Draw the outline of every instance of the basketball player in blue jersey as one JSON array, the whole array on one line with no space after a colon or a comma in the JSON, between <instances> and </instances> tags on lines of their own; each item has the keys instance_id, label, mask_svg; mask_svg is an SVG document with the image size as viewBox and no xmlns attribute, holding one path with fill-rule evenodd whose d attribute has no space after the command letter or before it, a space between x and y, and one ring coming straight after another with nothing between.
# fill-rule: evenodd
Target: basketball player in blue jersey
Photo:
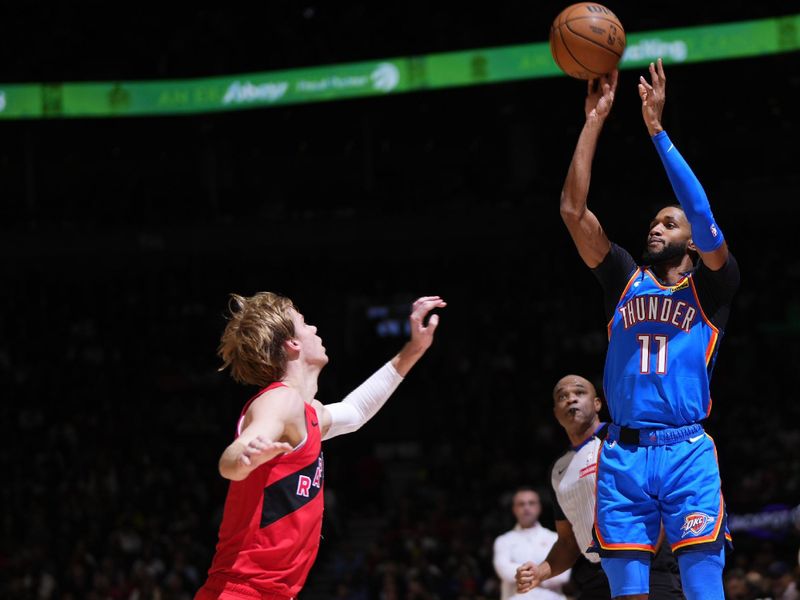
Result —
<instances>
[{"instance_id":1,"label":"basketball player in blue jersey","mask_svg":"<svg viewBox=\"0 0 800 600\"><path fill-rule=\"evenodd\" d=\"M714 443L700 425L712 409L708 383L739 280L739 269L714 218L704 189L660 124L665 101L665 76L661 60L649 66L650 82L641 76L638 84L643 119L680 205L663 207L650 222L642 266L638 265L628 252L609 241L596 216L587 207L591 166L600 132L613 104L618 73L590 82L585 105L585 120L561 194L561 214L583 260L593 270L605 292L609 339L603 386L612 420L599 454L594 541L615 598L648 598L649 567L663 522L666 537L678 559L684 593L688 599L723 598L722 574L727 533L725 509Z\"/></svg>"}]
</instances>

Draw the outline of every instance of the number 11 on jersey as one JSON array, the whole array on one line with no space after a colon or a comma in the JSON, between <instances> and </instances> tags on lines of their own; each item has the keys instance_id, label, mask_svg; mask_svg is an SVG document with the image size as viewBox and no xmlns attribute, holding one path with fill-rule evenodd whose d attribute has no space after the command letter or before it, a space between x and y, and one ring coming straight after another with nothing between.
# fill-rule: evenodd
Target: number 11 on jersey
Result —
<instances>
[{"instance_id":1,"label":"number 11 on jersey","mask_svg":"<svg viewBox=\"0 0 800 600\"><path fill-rule=\"evenodd\" d=\"M640 334L637 338L641 346L640 374L649 374L651 366L650 363L650 350L654 340L657 345L657 357L656 374L662 375L666 374L667 366L667 347L668 337L665 335L656 335Z\"/></svg>"}]
</instances>

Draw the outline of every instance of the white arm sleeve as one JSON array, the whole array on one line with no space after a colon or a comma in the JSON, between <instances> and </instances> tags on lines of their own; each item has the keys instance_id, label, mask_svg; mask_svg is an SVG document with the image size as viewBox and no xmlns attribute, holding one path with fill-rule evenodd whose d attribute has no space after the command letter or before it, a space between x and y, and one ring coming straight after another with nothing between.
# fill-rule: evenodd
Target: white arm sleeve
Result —
<instances>
[{"instance_id":1,"label":"white arm sleeve","mask_svg":"<svg viewBox=\"0 0 800 600\"><path fill-rule=\"evenodd\" d=\"M354 432L375 415L401 383L403 378L389 361L348 395L342 402L324 405L331 418L331 425L322 440L330 439L339 435Z\"/></svg>"}]
</instances>

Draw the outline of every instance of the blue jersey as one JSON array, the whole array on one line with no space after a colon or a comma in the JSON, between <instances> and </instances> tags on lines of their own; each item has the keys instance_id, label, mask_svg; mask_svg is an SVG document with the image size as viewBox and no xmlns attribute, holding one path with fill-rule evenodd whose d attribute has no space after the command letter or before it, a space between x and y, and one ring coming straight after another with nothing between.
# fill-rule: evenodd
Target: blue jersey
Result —
<instances>
[{"instance_id":1,"label":"blue jersey","mask_svg":"<svg viewBox=\"0 0 800 600\"><path fill-rule=\"evenodd\" d=\"M711 406L709 384L719 338L719 331L703 313L692 276L688 275L672 286L663 286L649 269L639 266L630 278L618 302L608 326L609 342L604 375L604 388L613 423L632 428L652 428L675 427L696 423L708 417Z\"/></svg>"}]
</instances>

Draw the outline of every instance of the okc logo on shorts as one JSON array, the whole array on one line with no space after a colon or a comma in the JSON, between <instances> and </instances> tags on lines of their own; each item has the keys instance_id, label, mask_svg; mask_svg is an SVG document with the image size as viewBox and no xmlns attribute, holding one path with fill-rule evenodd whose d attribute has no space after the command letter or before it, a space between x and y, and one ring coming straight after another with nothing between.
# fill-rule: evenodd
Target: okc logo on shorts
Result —
<instances>
[{"instance_id":1,"label":"okc logo on shorts","mask_svg":"<svg viewBox=\"0 0 800 600\"><path fill-rule=\"evenodd\" d=\"M710 516L702 512L693 512L686 516L682 527L681 528L683 538L689 535L695 536L699 535L707 529L708 525L715 522L715 517Z\"/></svg>"}]
</instances>

